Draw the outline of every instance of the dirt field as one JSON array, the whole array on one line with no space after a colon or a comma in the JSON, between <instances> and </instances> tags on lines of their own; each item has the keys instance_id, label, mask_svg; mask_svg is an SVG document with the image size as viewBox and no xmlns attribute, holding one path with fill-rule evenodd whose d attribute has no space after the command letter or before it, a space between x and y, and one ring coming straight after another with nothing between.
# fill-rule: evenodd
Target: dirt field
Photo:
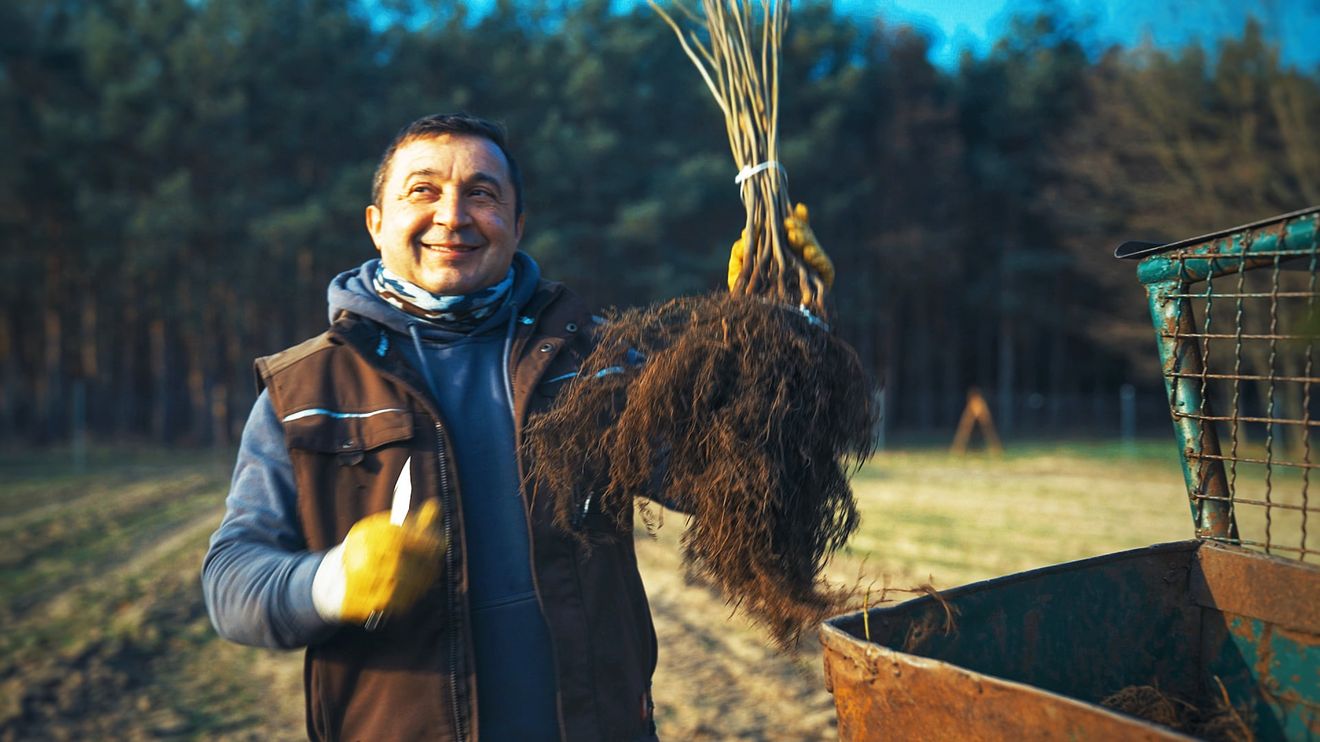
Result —
<instances>
[{"instance_id":1,"label":"dirt field","mask_svg":"<svg viewBox=\"0 0 1320 742\"><path fill-rule=\"evenodd\" d=\"M214 637L201 600L197 574L206 539L220 517L230 463L227 457L156 454L93 462L88 474L76 474L55 454L0 460L0 682L0 739L183 739L278 740L303 738L300 655L230 646ZM1163 455L1144 456L1116 468L1108 456L1054 451L995 461L974 457L954 460L937 453L878 457L855 481L866 519L853 547L831 570L837 577L902 587L932 579L940 587L1092 553L1187 537L1188 525L1175 463ZM662 649L655 690L661 735L667 739L828 739L834 736L832 700L823 687L819 648L809 642L796 657L780 656L717 596L685 581L677 548L683 519L672 515L655 539L641 534L638 547Z\"/></svg>"}]
</instances>

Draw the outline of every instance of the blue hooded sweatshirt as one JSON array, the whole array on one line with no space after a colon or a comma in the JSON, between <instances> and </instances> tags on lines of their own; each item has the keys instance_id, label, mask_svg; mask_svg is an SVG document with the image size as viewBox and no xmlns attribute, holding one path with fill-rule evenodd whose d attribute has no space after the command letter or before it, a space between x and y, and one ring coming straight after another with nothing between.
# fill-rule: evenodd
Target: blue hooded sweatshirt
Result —
<instances>
[{"instance_id":1,"label":"blue hooded sweatshirt","mask_svg":"<svg viewBox=\"0 0 1320 742\"><path fill-rule=\"evenodd\" d=\"M345 310L381 324L385 342L395 343L428 382L429 391L445 421L457 462L464 522L480 728L491 739L558 739L555 670L548 632L533 586L527 523L520 487L507 359L514 328L540 279L539 266L520 252L514 258L515 281L503 306L469 333L448 332L401 311L379 298L372 285L378 259L336 276L328 290L330 319ZM223 637L243 643L284 649L323 641L335 628L321 619L311 601L311 583L323 554L308 552L299 530L292 470L281 424L264 390L257 400L244 432L224 519L213 536L203 567L203 587L212 622Z\"/></svg>"}]
</instances>

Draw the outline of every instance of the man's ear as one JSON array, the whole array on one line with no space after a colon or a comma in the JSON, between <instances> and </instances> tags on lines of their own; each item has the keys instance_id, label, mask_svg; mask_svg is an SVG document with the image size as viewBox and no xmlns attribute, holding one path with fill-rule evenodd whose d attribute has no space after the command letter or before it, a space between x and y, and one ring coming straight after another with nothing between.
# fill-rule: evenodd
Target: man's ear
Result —
<instances>
[{"instance_id":1,"label":"man's ear","mask_svg":"<svg viewBox=\"0 0 1320 742\"><path fill-rule=\"evenodd\" d=\"M515 237L520 240L522 237L525 224L525 211L517 217L515 228Z\"/></svg>"},{"instance_id":2,"label":"man's ear","mask_svg":"<svg viewBox=\"0 0 1320 742\"><path fill-rule=\"evenodd\" d=\"M380 245L377 237L380 229L382 217L381 210L374 204L366 206L365 213L365 226L377 248L378 252L380 249Z\"/></svg>"}]
</instances>

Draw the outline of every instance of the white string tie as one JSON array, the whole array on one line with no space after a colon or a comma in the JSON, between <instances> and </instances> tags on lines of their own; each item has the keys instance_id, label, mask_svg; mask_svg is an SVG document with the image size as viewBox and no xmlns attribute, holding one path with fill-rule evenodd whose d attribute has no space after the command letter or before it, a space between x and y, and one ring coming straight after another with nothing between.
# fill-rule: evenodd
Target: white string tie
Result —
<instances>
[{"instance_id":1,"label":"white string tie","mask_svg":"<svg viewBox=\"0 0 1320 742\"><path fill-rule=\"evenodd\" d=\"M778 168L782 173L784 170L782 164L774 160L768 160L753 166L745 166L740 170L735 179L735 183L740 185L747 180L757 174L773 167Z\"/></svg>"},{"instance_id":2,"label":"white string tie","mask_svg":"<svg viewBox=\"0 0 1320 742\"><path fill-rule=\"evenodd\" d=\"M830 329L830 325L823 320L808 309L805 304L799 304L797 311L806 318L809 324L823 328L827 333Z\"/></svg>"}]
</instances>

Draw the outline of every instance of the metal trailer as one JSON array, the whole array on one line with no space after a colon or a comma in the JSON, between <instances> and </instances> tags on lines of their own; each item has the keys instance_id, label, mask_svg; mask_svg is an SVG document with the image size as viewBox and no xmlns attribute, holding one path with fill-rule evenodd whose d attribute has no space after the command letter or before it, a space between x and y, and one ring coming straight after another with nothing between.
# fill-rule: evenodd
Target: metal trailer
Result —
<instances>
[{"instance_id":1,"label":"metal trailer","mask_svg":"<svg viewBox=\"0 0 1320 742\"><path fill-rule=\"evenodd\" d=\"M1315 350L1320 341L1320 206L1172 244L1124 243L1116 256L1138 260L1137 275L1147 289L1196 538L1037 569L964 586L945 593L832 618L822 626L827 686L835 696L840 740L1190 739L1182 733L1104 708L1098 702L1122 689L1145 685L1202 709L1220 708L1238 723L1225 737L1262 740L1320 740L1320 503L1312 501L1309 484L1320 457L1310 437L1320 418L1320 377Z\"/></svg>"}]
</instances>

